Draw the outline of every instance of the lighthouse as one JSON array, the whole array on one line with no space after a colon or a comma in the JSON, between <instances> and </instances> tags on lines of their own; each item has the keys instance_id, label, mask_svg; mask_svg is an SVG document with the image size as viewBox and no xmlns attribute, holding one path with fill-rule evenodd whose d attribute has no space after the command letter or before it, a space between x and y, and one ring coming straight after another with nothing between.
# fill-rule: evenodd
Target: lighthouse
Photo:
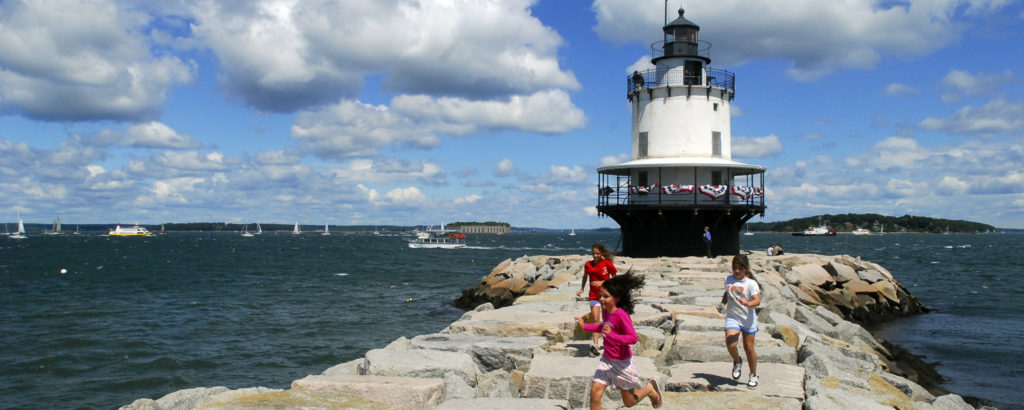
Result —
<instances>
[{"instance_id":1,"label":"lighthouse","mask_svg":"<svg viewBox=\"0 0 1024 410\"><path fill-rule=\"evenodd\" d=\"M621 255L635 257L680 256L705 256L708 252L704 234L707 227L711 237L710 250L711 255L731 255L739 252L740 231L745 222L756 215L764 216L764 167L732 161L730 107L735 95L735 75L729 71L710 68L710 43L698 39L699 26L685 18L683 9L678 9L678 18L663 26L664 39L651 44L653 69L631 73L626 78L626 95L632 111L631 159L627 162L598 168L598 212L615 220L620 226L622 238Z\"/></svg>"}]
</instances>

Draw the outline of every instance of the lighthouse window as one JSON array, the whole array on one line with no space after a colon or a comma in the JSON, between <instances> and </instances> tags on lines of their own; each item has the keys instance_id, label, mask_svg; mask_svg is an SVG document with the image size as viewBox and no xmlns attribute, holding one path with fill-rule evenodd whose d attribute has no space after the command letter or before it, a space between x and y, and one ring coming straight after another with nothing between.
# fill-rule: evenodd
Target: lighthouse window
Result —
<instances>
[{"instance_id":1,"label":"lighthouse window","mask_svg":"<svg viewBox=\"0 0 1024 410\"><path fill-rule=\"evenodd\" d=\"M713 106L713 111L718 111L718 103L714 103Z\"/></svg>"},{"instance_id":2,"label":"lighthouse window","mask_svg":"<svg viewBox=\"0 0 1024 410\"><path fill-rule=\"evenodd\" d=\"M640 171L638 174L638 185L641 186L645 186L645 188L648 184L648 172L646 171Z\"/></svg>"},{"instance_id":3,"label":"lighthouse window","mask_svg":"<svg viewBox=\"0 0 1024 410\"><path fill-rule=\"evenodd\" d=\"M712 131L712 157L722 157L721 138L721 133L717 131Z\"/></svg>"},{"instance_id":4,"label":"lighthouse window","mask_svg":"<svg viewBox=\"0 0 1024 410\"><path fill-rule=\"evenodd\" d=\"M638 158L646 158L648 155L648 132L640 132L638 139Z\"/></svg>"},{"instance_id":5,"label":"lighthouse window","mask_svg":"<svg viewBox=\"0 0 1024 410\"><path fill-rule=\"evenodd\" d=\"M722 175L721 171L712 171L711 174L711 185L721 185L722 183Z\"/></svg>"}]
</instances>

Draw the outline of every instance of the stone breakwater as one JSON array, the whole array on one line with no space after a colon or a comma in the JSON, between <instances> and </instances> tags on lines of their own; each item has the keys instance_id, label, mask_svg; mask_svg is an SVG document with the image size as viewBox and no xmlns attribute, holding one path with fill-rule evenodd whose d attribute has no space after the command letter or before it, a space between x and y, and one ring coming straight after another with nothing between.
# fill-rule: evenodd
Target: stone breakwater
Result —
<instances>
[{"instance_id":1,"label":"stone breakwater","mask_svg":"<svg viewBox=\"0 0 1024 410\"><path fill-rule=\"evenodd\" d=\"M634 346L635 362L642 377L657 380L664 391L664 408L972 409L959 395L927 390L917 382L926 376L918 367L906 365L905 353L877 338L855 322L869 323L926 311L922 305L881 266L850 256L792 255L773 257L751 255L752 268L764 290L758 314L762 327L756 339L760 385L754 390L731 378L731 360L724 346L724 319L714 306L721 299L724 277L730 273L729 258L697 258L615 259L620 271L646 275L647 285L638 297L633 321L640 341ZM475 307L439 333L397 340L358 359L332 367L321 373L293 381L289 389L246 388L233 390L221 387L182 390L157 399L139 399L121 409L353 408L366 409L564 409L587 408L590 382L598 358L588 356L589 336L575 329L573 318L588 311L587 302L574 296L582 279L583 256L527 256L503 262L476 287L465 291L459 302ZM621 406L617 390L608 389L603 400L607 409ZM651 408L646 399L635 408Z\"/></svg>"}]
</instances>

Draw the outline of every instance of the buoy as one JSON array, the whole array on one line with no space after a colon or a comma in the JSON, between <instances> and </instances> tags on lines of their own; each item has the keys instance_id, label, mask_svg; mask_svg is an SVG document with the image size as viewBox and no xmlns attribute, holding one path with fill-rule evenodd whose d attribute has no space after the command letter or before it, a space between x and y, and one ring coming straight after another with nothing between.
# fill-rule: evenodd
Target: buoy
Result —
<instances>
[{"instance_id":1,"label":"buoy","mask_svg":"<svg viewBox=\"0 0 1024 410\"><path fill-rule=\"evenodd\" d=\"M394 285L392 285L391 284L390 289L394 289Z\"/></svg>"},{"instance_id":2,"label":"buoy","mask_svg":"<svg viewBox=\"0 0 1024 410\"><path fill-rule=\"evenodd\" d=\"M60 274L66 274L67 272L67 270L63 268L61 269L60 270Z\"/></svg>"}]
</instances>

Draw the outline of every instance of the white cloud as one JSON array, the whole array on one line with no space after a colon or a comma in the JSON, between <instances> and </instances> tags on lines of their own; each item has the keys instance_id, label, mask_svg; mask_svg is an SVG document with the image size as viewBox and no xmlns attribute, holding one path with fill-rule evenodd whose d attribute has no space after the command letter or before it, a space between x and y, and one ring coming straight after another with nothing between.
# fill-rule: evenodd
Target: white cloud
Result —
<instances>
[{"instance_id":1,"label":"white cloud","mask_svg":"<svg viewBox=\"0 0 1024 410\"><path fill-rule=\"evenodd\" d=\"M396 114L386 106L377 106L351 101L343 101L338 104L298 114L291 128L292 137L297 138L303 148L322 158L339 158L359 156L376 156L378 148L393 144L421 148L432 148L440 144L440 140L430 129L405 116Z\"/></svg>"},{"instance_id":2,"label":"white cloud","mask_svg":"<svg viewBox=\"0 0 1024 410\"><path fill-rule=\"evenodd\" d=\"M600 159L600 166L604 166L615 165L620 163L627 162L630 158L629 154L622 153L617 155L611 156L605 156Z\"/></svg>"},{"instance_id":3,"label":"white cloud","mask_svg":"<svg viewBox=\"0 0 1024 410\"><path fill-rule=\"evenodd\" d=\"M357 96L365 75L383 74L383 87L400 93L460 95L477 99L532 92L550 88L578 89L579 85L573 74L560 68L556 54L563 41L558 34L530 14L531 0L492 2L425 2L397 1L386 7L357 0L336 1L314 0L310 1L267 1L232 3L204 1L191 8L197 21L192 30L218 54L226 75L221 77L227 89L254 107L274 111L291 111L330 101L340 95L349 98Z\"/></svg>"},{"instance_id":4,"label":"white cloud","mask_svg":"<svg viewBox=\"0 0 1024 410\"><path fill-rule=\"evenodd\" d=\"M152 122L134 124L130 126L123 136L117 136L117 133L109 133L101 134L101 138L106 137L114 137L110 142L126 147L149 148L182 149L197 148L200 144L189 137L178 133L170 127L160 122L154 121Z\"/></svg>"},{"instance_id":5,"label":"white cloud","mask_svg":"<svg viewBox=\"0 0 1024 410\"><path fill-rule=\"evenodd\" d=\"M331 171L332 176L338 180L361 183L382 184L408 183L412 182L435 186L447 185L442 167L433 162L424 160L411 162L389 159L357 159Z\"/></svg>"},{"instance_id":6,"label":"white cloud","mask_svg":"<svg viewBox=\"0 0 1024 410\"><path fill-rule=\"evenodd\" d=\"M152 54L144 32L151 17L139 12L122 9L113 1L96 0L91 1L39 2L0 1L0 111L15 111L31 118L52 121L83 120L137 120L154 118L159 112L169 88L192 81L196 68L194 63L182 61L176 57Z\"/></svg>"},{"instance_id":7,"label":"white cloud","mask_svg":"<svg viewBox=\"0 0 1024 410\"><path fill-rule=\"evenodd\" d=\"M542 176L542 179L551 181L557 184L578 183L587 181L589 174L584 171L582 167L578 166L569 167L565 166L551 165L549 173Z\"/></svg>"},{"instance_id":8,"label":"white cloud","mask_svg":"<svg viewBox=\"0 0 1024 410\"><path fill-rule=\"evenodd\" d=\"M953 69L942 79L942 85L945 90L940 99L945 102L954 102L969 96L991 96L996 94L1006 85L1010 83L1014 80L1014 75L1009 69L1001 73L980 73L974 74L961 70Z\"/></svg>"},{"instance_id":9,"label":"white cloud","mask_svg":"<svg viewBox=\"0 0 1024 410\"><path fill-rule=\"evenodd\" d=\"M390 200L394 204L408 206L421 204L425 199L425 197L419 189L415 187L407 187L405 188L397 188L390 191L385 194L385 197Z\"/></svg>"},{"instance_id":10,"label":"white cloud","mask_svg":"<svg viewBox=\"0 0 1024 410\"><path fill-rule=\"evenodd\" d=\"M481 199L482 199L482 196L475 194L470 195L459 198L456 198L454 201L455 204L470 204L475 203Z\"/></svg>"},{"instance_id":11,"label":"white cloud","mask_svg":"<svg viewBox=\"0 0 1024 410\"><path fill-rule=\"evenodd\" d=\"M883 95L894 97L901 97L920 94L921 91L919 89L903 84L897 83L894 83L887 85L883 92Z\"/></svg>"},{"instance_id":12,"label":"white cloud","mask_svg":"<svg viewBox=\"0 0 1024 410\"><path fill-rule=\"evenodd\" d=\"M1001 98L997 98L979 107L967 106L955 112L947 119L928 117L917 125L927 130L938 130L952 135L973 136L988 136L1006 133L1018 133L1024 129L1024 103L1020 103Z\"/></svg>"},{"instance_id":13,"label":"white cloud","mask_svg":"<svg viewBox=\"0 0 1024 410\"><path fill-rule=\"evenodd\" d=\"M866 1L818 2L791 0L724 0L712 3L687 2L685 17L701 26L700 37L714 44L714 61L727 66L736 65L756 59L785 60L791 63L787 73L796 80L812 81L840 69L873 69L881 60L883 55L922 56L955 42L966 25L955 21L960 10L975 16L999 11L1009 3L1004 1L916 0L883 3ZM644 2L639 4L634 0L595 0L592 6L597 16L596 32L602 37L615 43L636 42L647 44L660 37L663 18L661 2ZM670 20L677 16L672 10Z\"/></svg>"},{"instance_id":14,"label":"white cloud","mask_svg":"<svg viewBox=\"0 0 1024 410\"><path fill-rule=\"evenodd\" d=\"M777 154L783 152L782 143L776 135L772 134L764 137L732 137L732 152L733 156L749 158L755 158L764 157Z\"/></svg>"},{"instance_id":15,"label":"white cloud","mask_svg":"<svg viewBox=\"0 0 1024 410\"><path fill-rule=\"evenodd\" d=\"M436 129L455 134L464 134L482 129L493 130L513 130L554 134L562 133L581 128L585 125L585 116L582 110L574 106L566 92L562 90L554 89L535 92L530 95L514 95L503 101L477 101L452 97L432 98L425 95L407 95L399 96L392 100L392 108L414 119L418 122L429 124Z\"/></svg>"},{"instance_id":16,"label":"white cloud","mask_svg":"<svg viewBox=\"0 0 1024 410\"><path fill-rule=\"evenodd\" d=\"M508 158L504 158L495 165L494 175L500 177L504 177L516 175L518 171L512 161Z\"/></svg>"}]
</instances>

